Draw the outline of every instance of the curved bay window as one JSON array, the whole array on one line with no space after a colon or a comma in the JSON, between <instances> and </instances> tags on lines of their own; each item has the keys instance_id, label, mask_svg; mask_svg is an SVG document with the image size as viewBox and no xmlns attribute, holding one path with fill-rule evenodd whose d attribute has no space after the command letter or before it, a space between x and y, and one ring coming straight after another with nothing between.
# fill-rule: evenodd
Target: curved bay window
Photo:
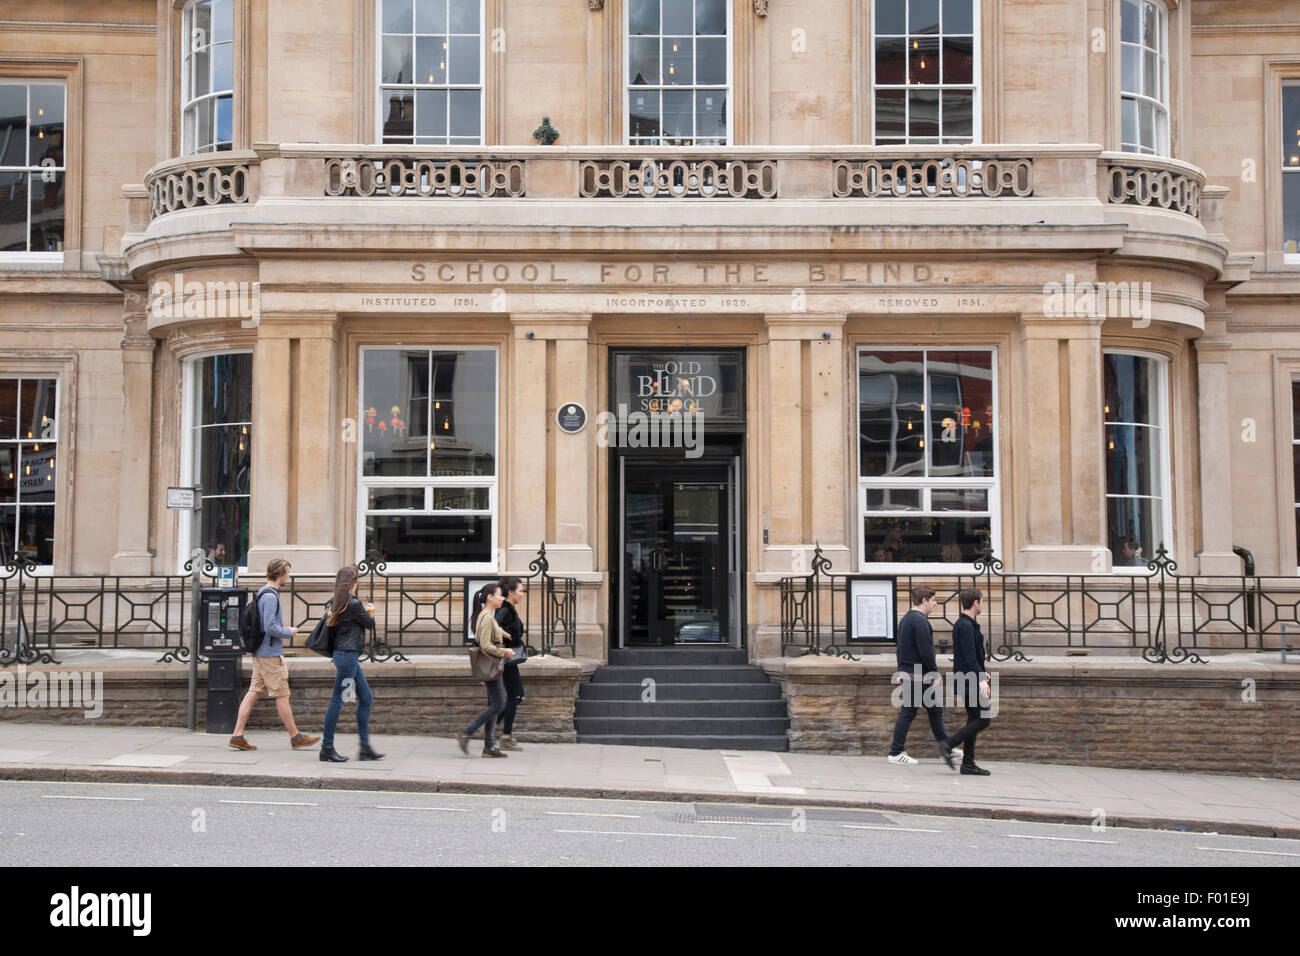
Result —
<instances>
[{"instance_id":1,"label":"curved bay window","mask_svg":"<svg viewBox=\"0 0 1300 956\"><path fill-rule=\"evenodd\" d=\"M492 349L400 349L376 347L362 349L359 557L373 556L393 566L495 566L495 541L497 409L496 352Z\"/></svg>"},{"instance_id":2,"label":"curved bay window","mask_svg":"<svg viewBox=\"0 0 1300 956\"><path fill-rule=\"evenodd\" d=\"M234 61L233 24L233 0L200 0L189 5L183 10L181 43L182 154L232 150Z\"/></svg>"},{"instance_id":3,"label":"curved bay window","mask_svg":"<svg viewBox=\"0 0 1300 956\"><path fill-rule=\"evenodd\" d=\"M1170 509L1164 361L1133 354L1107 353L1103 355L1105 452L1108 541L1114 568L1144 569L1160 548L1172 551L1170 536Z\"/></svg>"},{"instance_id":4,"label":"curved bay window","mask_svg":"<svg viewBox=\"0 0 1300 956\"><path fill-rule=\"evenodd\" d=\"M995 429L996 404L995 353L991 350L900 350L869 348L858 351L860 553L862 566L904 563L934 565L972 564L989 542L997 549L998 496Z\"/></svg>"},{"instance_id":5,"label":"curved bay window","mask_svg":"<svg viewBox=\"0 0 1300 956\"><path fill-rule=\"evenodd\" d=\"M1123 151L1162 155L1169 155L1169 85L1167 12L1157 0L1121 0L1121 134Z\"/></svg>"},{"instance_id":6,"label":"curved bay window","mask_svg":"<svg viewBox=\"0 0 1300 956\"><path fill-rule=\"evenodd\" d=\"M202 547L208 559L218 565L246 566L249 543L252 429L252 388L253 356L247 352L209 356L195 360L191 366L190 484L198 484L202 487L201 539L193 544Z\"/></svg>"},{"instance_id":7,"label":"curved bay window","mask_svg":"<svg viewBox=\"0 0 1300 956\"><path fill-rule=\"evenodd\" d=\"M53 564L57 471L57 383L56 379L0 378L0 565L12 565L18 556L46 568Z\"/></svg>"}]
</instances>

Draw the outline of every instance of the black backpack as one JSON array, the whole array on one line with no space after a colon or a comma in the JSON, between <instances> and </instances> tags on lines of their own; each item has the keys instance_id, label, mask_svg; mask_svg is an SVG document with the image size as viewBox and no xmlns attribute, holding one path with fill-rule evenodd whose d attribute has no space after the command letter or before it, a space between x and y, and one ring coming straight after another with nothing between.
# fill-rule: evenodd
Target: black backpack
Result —
<instances>
[{"instance_id":1,"label":"black backpack","mask_svg":"<svg viewBox=\"0 0 1300 956\"><path fill-rule=\"evenodd\" d=\"M267 588L263 587L257 591L252 600L246 603L241 611L239 621L239 631L246 654L254 654L259 649L266 639L261 619L259 606L260 598Z\"/></svg>"}]
</instances>

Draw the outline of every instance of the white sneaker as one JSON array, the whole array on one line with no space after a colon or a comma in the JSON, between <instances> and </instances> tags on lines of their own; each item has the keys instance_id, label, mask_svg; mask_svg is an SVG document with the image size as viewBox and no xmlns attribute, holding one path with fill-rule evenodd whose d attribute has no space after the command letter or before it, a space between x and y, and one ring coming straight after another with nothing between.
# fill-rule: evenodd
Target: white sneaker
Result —
<instances>
[{"instance_id":1,"label":"white sneaker","mask_svg":"<svg viewBox=\"0 0 1300 956\"><path fill-rule=\"evenodd\" d=\"M887 756L888 762L893 764L910 765L916 765L918 761L905 752L899 754Z\"/></svg>"},{"instance_id":2,"label":"white sneaker","mask_svg":"<svg viewBox=\"0 0 1300 956\"><path fill-rule=\"evenodd\" d=\"M955 761L960 761L964 757L964 753L962 748L953 748L951 751L951 755Z\"/></svg>"}]
</instances>

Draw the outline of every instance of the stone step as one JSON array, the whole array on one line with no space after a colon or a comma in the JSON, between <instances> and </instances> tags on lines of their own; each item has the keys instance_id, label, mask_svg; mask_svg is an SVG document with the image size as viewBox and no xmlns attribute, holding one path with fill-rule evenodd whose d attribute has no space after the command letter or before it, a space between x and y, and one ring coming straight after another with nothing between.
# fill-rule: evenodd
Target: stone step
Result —
<instances>
[{"instance_id":1,"label":"stone step","mask_svg":"<svg viewBox=\"0 0 1300 956\"><path fill-rule=\"evenodd\" d=\"M578 743L657 747L738 750L788 751L788 741L785 735L654 735L648 736L617 734L586 735L579 733Z\"/></svg>"},{"instance_id":2,"label":"stone step","mask_svg":"<svg viewBox=\"0 0 1300 956\"><path fill-rule=\"evenodd\" d=\"M597 669L592 678L593 683L632 683L639 684L647 677L659 683L767 683L769 678L761 668L752 666L726 665L703 666L659 665L651 666L629 665L608 665Z\"/></svg>"},{"instance_id":3,"label":"stone step","mask_svg":"<svg viewBox=\"0 0 1300 956\"><path fill-rule=\"evenodd\" d=\"M685 648L638 648L614 649L610 651L609 665L665 666L749 665L748 656L744 649L724 647L689 647Z\"/></svg>"},{"instance_id":4,"label":"stone step","mask_svg":"<svg viewBox=\"0 0 1300 956\"><path fill-rule=\"evenodd\" d=\"M726 717L720 715L681 717L630 716L608 717L575 716L575 730L580 738L586 735L634 735L645 736L668 735L733 735L740 736L785 734L789 724L789 717L754 717L732 716L728 710Z\"/></svg>"},{"instance_id":5,"label":"stone step","mask_svg":"<svg viewBox=\"0 0 1300 956\"><path fill-rule=\"evenodd\" d=\"M652 703L641 701L639 697L633 700L583 700L577 715L580 719L612 717L662 717L691 718L704 717L767 718L788 719L787 703L780 699L748 700L718 700L708 699L686 700L658 700Z\"/></svg>"},{"instance_id":6,"label":"stone step","mask_svg":"<svg viewBox=\"0 0 1300 956\"><path fill-rule=\"evenodd\" d=\"M676 701L707 700L716 702L747 701L752 700L775 701L781 700L780 686L774 683L687 683L681 684L656 682L654 696L657 701ZM639 681L634 683L588 682L580 685L578 701L579 707L590 701L641 701L647 689Z\"/></svg>"}]
</instances>

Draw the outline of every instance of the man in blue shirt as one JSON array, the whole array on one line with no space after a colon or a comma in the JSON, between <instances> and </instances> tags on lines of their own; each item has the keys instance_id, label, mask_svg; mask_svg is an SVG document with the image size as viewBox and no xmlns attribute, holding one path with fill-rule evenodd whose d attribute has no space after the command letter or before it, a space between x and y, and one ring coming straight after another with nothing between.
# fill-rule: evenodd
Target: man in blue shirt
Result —
<instances>
[{"instance_id":1,"label":"man in blue shirt","mask_svg":"<svg viewBox=\"0 0 1300 956\"><path fill-rule=\"evenodd\" d=\"M243 732L253 706L264 695L275 699L280 718L290 736L291 746L296 749L307 748L320 741L320 737L299 732L292 713L287 671L283 655L283 639L297 635L297 627L284 627L278 589L289 581L291 566L285 559L275 558L267 564L267 584L254 596L265 637L252 659L253 675L249 690L241 704L234 733L228 744L235 750L250 751L258 749L244 739Z\"/></svg>"}]
</instances>

